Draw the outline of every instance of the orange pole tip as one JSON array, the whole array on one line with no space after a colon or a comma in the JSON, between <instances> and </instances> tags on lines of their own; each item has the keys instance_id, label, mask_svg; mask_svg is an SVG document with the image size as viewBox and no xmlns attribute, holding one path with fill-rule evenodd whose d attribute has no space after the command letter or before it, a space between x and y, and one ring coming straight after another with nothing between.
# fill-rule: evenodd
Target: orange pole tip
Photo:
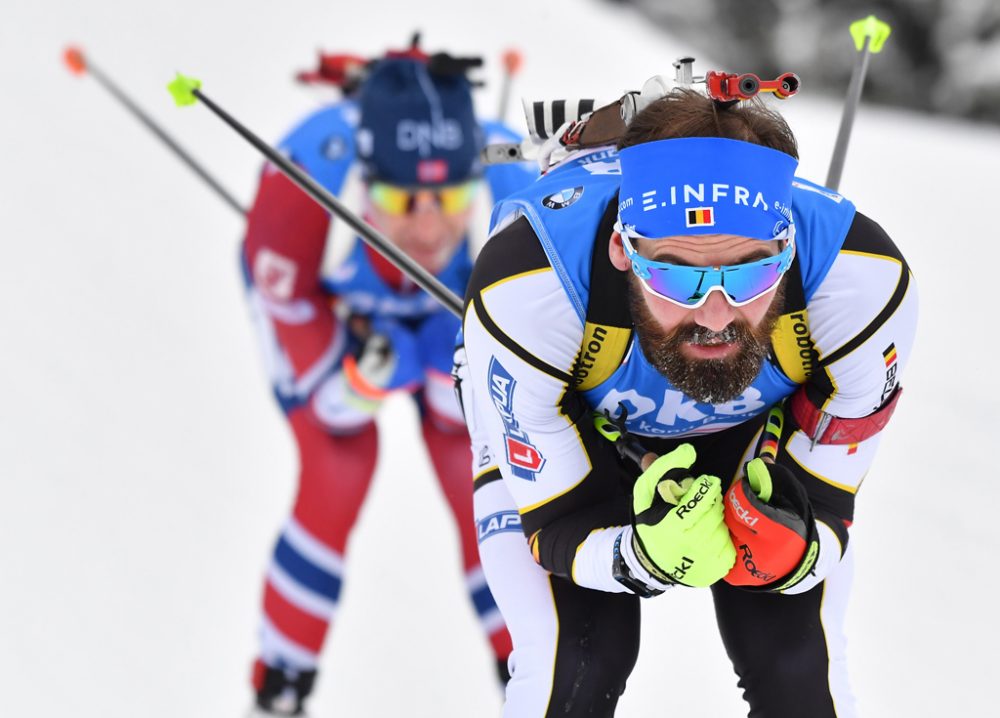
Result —
<instances>
[{"instance_id":1,"label":"orange pole tip","mask_svg":"<svg viewBox=\"0 0 1000 718\"><path fill-rule=\"evenodd\" d=\"M80 49L70 46L64 51L63 58L70 71L80 76L86 72L86 62L83 53Z\"/></svg>"},{"instance_id":2,"label":"orange pole tip","mask_svg":"<svg viewBox=\"0 0 1000 718\"><path fill-rule=\"evenodd\" d=\"M513 75L518 72L523 62L523 56L517 49L509 49L502 54L502 62L508 74Z\"/></svg>"}]
</instances>

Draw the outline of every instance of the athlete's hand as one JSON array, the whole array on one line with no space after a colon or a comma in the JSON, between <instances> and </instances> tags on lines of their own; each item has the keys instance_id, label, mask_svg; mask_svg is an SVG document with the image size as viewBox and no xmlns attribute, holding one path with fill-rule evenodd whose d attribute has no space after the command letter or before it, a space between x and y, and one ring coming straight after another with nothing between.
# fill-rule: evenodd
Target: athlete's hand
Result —
<instances>
[{"instance_id":1,"label":"athlete's hand","mask_svg":"<svg viewBox=\"0 0 1000 718\"><path fill-rule=\"evenodd\" d=\"M363 407L374 410L385 396L393 390L410 388L420 383L421 375L415 338L411 332L392 320L380 319L362 323L353 318L351 326L352 332L361 339L360 349L354 354L348 354L344 359L343 372L352 402L358 409Z\"/></svg>"},{"instance_id":2,"label":"athlete's hand","mask_svg":"<svg viewBox=\"0 0 1000 718\"><path fill-rule=\"evenodd\" d=\"M642 567L662 583L677 583L697 587L709 586L725 576L734 563L735 553L723 515L721 482L719 478L707 475L693 477L690 470L696 455L691 444L682 444L677 449L654 460L638 479L633 490L634 517L632 539L632 547Z\"/></svg>"},{"instance_id":3,"label":"athlete's hand","mask_svg":"<svg viewBox=\"0 0 1000 718\"><path fill-rule=\"evenodd\" d=\"M812 507L804 488L788 468L756 458L746 464L744 477L732 485L725 499L725 516L737 553L736 563L724 579L728 583L749 588L762 588L768 591L781 591L801 581L815 565L819 547Z\"/></svg>"}]
</instances>

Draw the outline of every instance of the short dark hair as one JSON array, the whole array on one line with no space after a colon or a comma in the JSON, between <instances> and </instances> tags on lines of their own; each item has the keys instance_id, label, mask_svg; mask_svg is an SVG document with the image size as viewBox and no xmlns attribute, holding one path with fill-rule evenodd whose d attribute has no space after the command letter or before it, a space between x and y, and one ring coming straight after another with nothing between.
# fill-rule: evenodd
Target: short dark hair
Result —
<instances>
[{"instance_id":1,"label":"short dark hair","mask_svg":"<svg viewBox=\"0 0 1000 718\"><path fill-rule=\"evenodd\" d=\"M758 98L729 105L718 102L692 89L678 88L648 106L637 114L618 143L618 149L658 140L692 137L715 137L745 141L775 149L798 159L797 142L788 124L780 114L770 109Z\"/></svg>"}]
</instances>

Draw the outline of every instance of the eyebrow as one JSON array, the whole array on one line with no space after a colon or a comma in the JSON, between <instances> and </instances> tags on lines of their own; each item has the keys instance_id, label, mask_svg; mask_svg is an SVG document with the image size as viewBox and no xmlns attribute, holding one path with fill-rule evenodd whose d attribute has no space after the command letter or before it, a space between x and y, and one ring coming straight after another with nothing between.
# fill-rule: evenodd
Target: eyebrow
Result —
<instances>
[{"instance_id":1,"label":"eyebrow","mask_svg":"<svg viewBox=\"0 0 1000 718\"><path fill-rule=\"evenodd\" d=\"M675 255L671 254L664 254L650 258L654 261L681 266L729 266L747 263L777 256L768 252L764 247L751 250L740 256L737 260L728 262L724 265L696 265L686 261Z\"/></svg>"}]
</instances>

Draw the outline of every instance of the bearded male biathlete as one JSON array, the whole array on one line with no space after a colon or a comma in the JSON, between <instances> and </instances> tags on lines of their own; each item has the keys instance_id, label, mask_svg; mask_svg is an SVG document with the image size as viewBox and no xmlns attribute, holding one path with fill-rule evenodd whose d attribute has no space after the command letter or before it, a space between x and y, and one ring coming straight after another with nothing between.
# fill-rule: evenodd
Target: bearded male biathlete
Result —
<instances>
[{"instance_id":1,"label":"bearded male biathlete","mask_svg":"<svg viewBox=\"0 0 1000 718\"><path fill-rule=\"evenodd\" d=\"M494 209L492 237L479 257L470 282L455 369L472 441L481 557L489 585L514 639L504 716L611 716L638 655L640 599L687 587L710 587L721 635L753 718L848 717L857 713L847 680L842 621L853 572L849 535L856 497L900 394L899 379L914 341L918 299L907 263L885 232L838 193L796 177L797 145L785 121L758 101L724 105L690 89L673 91L638 114L616 146L579 150ZM595 411L619 422L626 436L648 450L642 473L594 428ZM771 407L783 403L783 431L762 433Z\"/></svg>"}]
</instances>

